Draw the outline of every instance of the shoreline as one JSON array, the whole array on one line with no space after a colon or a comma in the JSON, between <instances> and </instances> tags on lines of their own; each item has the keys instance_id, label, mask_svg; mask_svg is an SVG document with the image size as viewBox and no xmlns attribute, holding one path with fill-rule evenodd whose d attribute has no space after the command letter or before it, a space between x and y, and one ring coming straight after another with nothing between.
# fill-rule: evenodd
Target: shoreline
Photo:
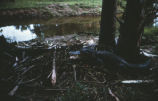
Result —
<instances>
[{"instance_id":1,"label":"shoreline","mask_svg":"<svg viewBox=\"0 0 158 101\"><path fill-rule=\"evenodd\" d=\"M10 20L14 20L19 19L17 20L28 19L45 19L55 17L65 17L63 16L67 17L80 16L99 16L101 13L101 7L97 6L98 7L83 7L80 5L75 4L77 5L75 5L63 4L52 4L45 7L39 8L26 8L12 9L8 9L2 10L1 8L0 13L0 17L2 21L7 20L7 21Z\"/></svg>"}]
</instances>

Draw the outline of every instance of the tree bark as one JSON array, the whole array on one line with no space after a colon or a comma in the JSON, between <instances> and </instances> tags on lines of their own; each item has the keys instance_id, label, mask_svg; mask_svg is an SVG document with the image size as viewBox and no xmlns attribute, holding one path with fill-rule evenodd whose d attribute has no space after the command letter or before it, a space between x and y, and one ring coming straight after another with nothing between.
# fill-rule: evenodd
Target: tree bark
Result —
<instances>
[{"instance_id":1,"label":"tree bark","mask_svg":"<svg viewBox=\"0 0 158 101\"><path fill-rule=\"evenodd\" d=\"M100 29L99 42L99 47L106 48L114 48L115 46L115 33L114 35L115 29L115 22L116 6L117 0L102 0L102 6L101 21Z\"/></svg>"},{"instance_id":2,"label":"tree bark","mask_svg":"<svg viewBox=\"0 0 158 101\"><path fill-rule=\"evenodd\" d=\"M126 10L124 14L124 22L120 27L120 34L118 42L117 52L118 54L126 59L133 60L131 59L135 59L139 56L140 52L140 46L141 38L144 28L144 8L143 10L144 4L144 0L127 0Z\"/></svg>"}]
</instances>

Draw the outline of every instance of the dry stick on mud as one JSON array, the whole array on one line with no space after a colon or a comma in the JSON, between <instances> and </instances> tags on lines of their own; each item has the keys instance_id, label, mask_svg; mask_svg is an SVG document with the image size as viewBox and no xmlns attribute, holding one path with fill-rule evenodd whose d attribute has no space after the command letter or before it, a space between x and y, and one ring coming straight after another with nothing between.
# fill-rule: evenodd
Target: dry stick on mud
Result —
<instances>
[{"instance_id":1,"label":"dry stick on mud","mask_svg":"<svg viewBox=\"0 0 158 101\"><path fill-rule=\"evenodd\" d=\"M56 48L55 46L55 50L53 54L53 58L52 69L51 73L49 74L47 78L49 78L51 75L51 82L53 86L56 84L56 61L55 63L56 59Z\"/></svg>"}]
</instances>

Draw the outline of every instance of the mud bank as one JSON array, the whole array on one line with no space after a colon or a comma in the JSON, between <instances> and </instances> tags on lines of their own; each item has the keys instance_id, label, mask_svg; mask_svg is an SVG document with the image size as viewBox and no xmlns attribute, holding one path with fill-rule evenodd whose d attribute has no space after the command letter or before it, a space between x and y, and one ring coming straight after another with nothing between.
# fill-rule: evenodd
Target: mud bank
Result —
<instances>
[{"instance_id":1,"label":"mud bank","mask_svg":"<svg viewBox=\"0 0 158 101\"><path fill-rule=\"evenodd\" d=\"M81 16L96 15L94 16L100 15L101 9L101 7L90 7L79 5L75 4L77 5L60 4L52 4L45 7L41 8L33 8L17 9L12 9L0 10L0 19L2 20L7 19L7 20L12 19L19 18L17 19L32 18L48 18L53 17L70 16Z\"/></svg>"}]
</instances>

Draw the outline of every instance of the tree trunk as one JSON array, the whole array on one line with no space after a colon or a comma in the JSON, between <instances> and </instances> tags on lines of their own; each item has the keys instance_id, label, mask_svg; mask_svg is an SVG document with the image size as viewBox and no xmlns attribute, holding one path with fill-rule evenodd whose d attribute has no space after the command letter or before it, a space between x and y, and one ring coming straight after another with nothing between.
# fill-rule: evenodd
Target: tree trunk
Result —
<instances>
[{"instance_id":1,"label":"tree trunk","mask_svg":"<svg viewBox=\"0 0 158 101\"><path fill-rule=\"evenodd\" d=\"M102 0L102 6L101 21L100 29L99 42L99 47L104 48L114 48L115 46L115 33L114 35L115 29L115 22L116 6L117 0Z\"/></svg>"},{"instance_id":2,"label":"tree trunk","mask_svg":"<svg viewBox=\"0 0 158 101\"><path fill-rule=\"evenodd\" d=\"M144 4L144 0L127 0L126 10L124 14L124 22L120 27L120 37L119 37L117 50L118 54L126 59L133 60L131 59L135 59L139 56L140 52L140 44L141 38L144 28L144 8L143 10Z\"/></svg>"}]
</instances>

